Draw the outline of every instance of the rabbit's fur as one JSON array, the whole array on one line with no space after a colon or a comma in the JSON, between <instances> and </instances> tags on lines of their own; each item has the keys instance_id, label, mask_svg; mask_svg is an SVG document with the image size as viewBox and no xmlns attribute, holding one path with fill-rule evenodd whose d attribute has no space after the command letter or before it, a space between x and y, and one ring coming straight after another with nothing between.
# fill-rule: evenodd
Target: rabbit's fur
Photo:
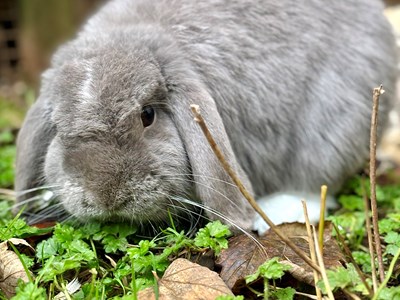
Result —
<instances>
[{"instance_id":1,"label":"rabbit's fur","mask_svg":"<svg viewBox=\"0 0 400 300\"><path fill-rule=\"evenodd\" d=\"M379 122L383 126L389 108L395 81L395 47L390 27L382 15L383 3L373 0L299 1L279 0L259 1L241 0L116 0L109 3L90 19L74 40L61 47L54 56L50 67L44 74L39 98L28 113L18 139L16 190L20 192L39 186L50 186L68 211L79 218L124 219L139 223L166 219L169 211L178 214L187 207L183 198L199 201L210 210L207 215L212 219L225 217L247 230L251 227L254 213L218 162L190 111L190 103L198 104L211 131L228 160L240 175L248 189L258 198L278 192L317 193L321 184L327 184L331 193L337 192L344 179L362 166L368 155L372 89L382 83L386 92L381 98ZM156 119L151 126L144 128L140 113L145 105L152 105L156 111ZM301 207L286 207L284 209L301 211ZM284 210L279 221L286 220Z\"/></svg>"}]
</instances>

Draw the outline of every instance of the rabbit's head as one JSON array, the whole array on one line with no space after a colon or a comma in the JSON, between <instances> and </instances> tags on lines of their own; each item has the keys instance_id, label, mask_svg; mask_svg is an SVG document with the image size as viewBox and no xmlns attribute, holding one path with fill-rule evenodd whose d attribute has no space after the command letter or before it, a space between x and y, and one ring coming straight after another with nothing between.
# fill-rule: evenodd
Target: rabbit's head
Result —
<instances>
[{"instance_id":1,"label":"rabbit's head","mask_svg":"<svg viewBox=\"0 0 400 300\"><path fill-rule=\"evenodd\" d=\"M180 216L196 207L204 208L211 219L223 219L245 228L250 226L252 211L220 165L190 112L190 103L197 103L204 109L204 115L224 152L235 169L244 175L236 161L215 103L208 93L184 67L163 68L150 52L142 50L120 51L102 51L71 60L48 72L45 77L51 77L53 93L57 97L51 101L52 111L47 122L54 125L56 134L49 143L44 160L44 173L46 185L55 187L54 192L67 211L80 219L94 218L104 220L128 220L134 223L141 223L167 220L169 213ZM246 185L251 188L247 180Z\"/></svg>"}]
</instances>

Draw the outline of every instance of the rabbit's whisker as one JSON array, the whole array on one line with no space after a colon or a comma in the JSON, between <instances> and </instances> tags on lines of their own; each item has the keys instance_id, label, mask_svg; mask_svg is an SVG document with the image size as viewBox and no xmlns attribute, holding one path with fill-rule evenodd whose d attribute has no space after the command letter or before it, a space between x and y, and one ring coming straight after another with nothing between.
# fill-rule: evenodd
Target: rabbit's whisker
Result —
<instances>
[{"instance_id":1,"label":"rabbit's whisker","mask_svg":"<svg viewBox=\"0 0 400 300\"><path fill-rule=\"evenodd\" d=\"M175 180L179 181L190 182L194 184L202 186L216 193L231 203L236 209L240 209L240 207L234 202L221 192L217 190L211 186L204 183L201 183L193 180L180 178L181 177L171 177L166 180L168 181ZM233 186L235 186L234 184Z\"/></svg>"},{"instance_id":2,"label":"rabbit's whisker","mask_svg":"<svg viewBox=\"0 0 400 300\"><path fill-rule=\"evenodd\" d=\"M224 183L231 186L236 186L234 183L223 180L219 178L214 177L200 174L185 173L181 173L167 174L164 173L161 175L169 177L182 176L182 177L185 176L189 177L202 178L209 179L218 182Z\"/></svg>"},{"instance_id":3,"label":"rabbit's whisker","mask_svg":"<svg viewBox=\"0 0 400 300\"><path fill-rule=\"evenodd\" d=\"M26 194L38 191L52 190L52 189L60 187L59 185L45 185L41 186L25 190L17 192L15 192L15 194L17 197L22 196Z\"/></svg>"}]
</instances>

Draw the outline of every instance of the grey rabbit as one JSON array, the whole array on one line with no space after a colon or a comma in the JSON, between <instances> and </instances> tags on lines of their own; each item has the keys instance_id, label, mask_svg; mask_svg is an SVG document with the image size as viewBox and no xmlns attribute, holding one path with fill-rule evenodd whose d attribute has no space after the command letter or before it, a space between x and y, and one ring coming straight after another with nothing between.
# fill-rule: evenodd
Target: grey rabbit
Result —
<instances>
[{"instance_id":1,"label":"grey rabbit","mask_svg":"<svg viewBox=\"0 0 400 300\"><path fill-rule=\"evenodd\" d=\"M18 138L17 171L15 186L21 203L26 199L27 191L42 187L50 189L68 212L79 219L120 220L145 225L166 221L170 213L178 216L197 205L205 208L207 217L224 220L246 230L254 228L262 232L265 228L218 162L190 111L190 103L198 104L205 120L227 159L273 220L280 222L301 219L302 209L298 203L301 196L316 206L310 217L315 219L320 185L327 184L331 195L337 192L344 180L362 167L368 156L372 89L382 83L386 92L381 98L379 122L383 129L393 96L396 73L395 43L390 26L383 16L383 4L377 0L294 1L284 0L115 0L108 3L90 18L73 40L60 47L53 57L50 68L43 74L40 95L28 113Z\"/></svg>"}]
</instances>

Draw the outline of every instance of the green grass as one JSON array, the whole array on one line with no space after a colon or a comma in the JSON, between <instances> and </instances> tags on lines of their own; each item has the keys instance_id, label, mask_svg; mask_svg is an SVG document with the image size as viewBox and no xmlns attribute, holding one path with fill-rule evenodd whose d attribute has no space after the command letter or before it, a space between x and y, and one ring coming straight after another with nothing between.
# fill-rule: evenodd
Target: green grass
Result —
<instances>
[{"instance_id":1,"label":"green grass","mask_svg":"<svg viewBox=\"0 0 400 300\"><path fill-rule=\"evenodd\" d=\"M231 234L227 226L217 221L209 224L193 238L188 238L183 231L177 231L172 227L168 228L157 236L149 240L140 240L135 234L137 228L124 224L109 224L89 223L83 226L75 227L69 223L56 224L48 236L41 241L32 243L35 247L35 254L22 256L24 263L33 274L35 279L30 282L24 283L20 282L17 294L13 299L45 299L53 297L75 278L79 279L83 284L79 292L73 295L73 299L109 299L132 295L135 291L154 286L155 282L154 272L161 277L172 259L185 249L188 255L203 252L205 244L216 252L227 246L227 237ZM0 221L0 241L16 238L38 237L38 229L26 225L24 221L18 217L13 218L10 214L5 214ZM8 202L2 201L0 207L7 209ZM4 299L0 294L0 299Z\"/></svg>"},{"instance_id":2,"label":"green grass","mask_svg":"<svg viewBox=\"0 0 400 300\"><path fill-rule=\"evenodd\" d=\"M0 95L0 130L11 128L18 128L21 126L24 116L26 112L26 108L28 105L28 103L24 103L23 105L18 105L15 101L5 98ZM23 101L26 102L31 102L30 98L34 97L32 91L27 91Z\"/></svg>"}]
</instances>

